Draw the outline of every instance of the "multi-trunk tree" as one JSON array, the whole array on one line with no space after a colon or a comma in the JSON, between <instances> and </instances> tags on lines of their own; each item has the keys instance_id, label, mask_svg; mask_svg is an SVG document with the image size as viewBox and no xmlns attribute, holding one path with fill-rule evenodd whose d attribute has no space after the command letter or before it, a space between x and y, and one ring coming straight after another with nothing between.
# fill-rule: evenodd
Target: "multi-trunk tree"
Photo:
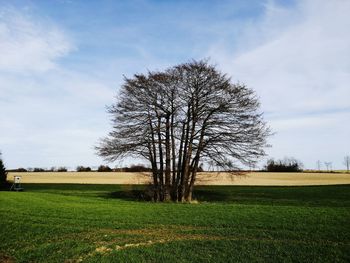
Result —
<instances>
[{"instance_id":1,"label":"multi-trunk tree","mask_svg":"<svg viewBox=\"0 0 350 263\"><path fill-rule=\"evenodd\" d=\"M110 162L130 156L142 157L149 161L152 169L153 199L157 201L191 201L193 189L200 164L206 163L226 171L236 170L238 162L249 165L265 154L266 139L270 132L259 111L259 102L254 91L241 84L233 84L227 76L205 61L195 61L178 65L162 72L150 72L146 74L138 74L126 79L122 86L116 103L109 107L108 111L112 116L113 128L107 137L101 140L100 144L96 147L98 154Z\"/></svg>"}]
</instances>

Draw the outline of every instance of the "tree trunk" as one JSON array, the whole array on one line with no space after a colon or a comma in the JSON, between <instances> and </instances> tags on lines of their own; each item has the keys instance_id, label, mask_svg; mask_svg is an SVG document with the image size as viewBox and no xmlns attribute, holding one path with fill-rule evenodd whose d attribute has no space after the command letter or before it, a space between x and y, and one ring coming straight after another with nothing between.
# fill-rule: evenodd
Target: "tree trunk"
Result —
<instances>
[{"instance_id":1,"label":"tree trunk","mask_svg":"<svg viewBox=\"0 0 350 263\"><path fill-rule=\"evenodd\" d=\"M187 201L186 198L187 198L186 193L188 191L188 187L189 177L191 172L190 165L191 158L192 156L193 144L195 129L195 121L193 118L192 123L192 125L190 135L189 137L188 148L184 162L183 181L182 180L181 193L181 202Z\"/></svg>"},{"instance_id":2,"label":"tree trunk","mask_svg":"<svg viewBox=\"0 0 350 263\"><path fill-rule=\"evenodd\" d=\"M191 179L188 186L187 186L185 195L185 199L187 202L191 202L192 201L192 197L194 185L196 178L197 172L198 170L199 158L197 158L196 159L197 155L194 160L194 164L192 165L191 166L192 170L191 175Z\"/></svg>"},{"instance_id":3,"label":"tree trunk","mask_svg":"<svg viewBox=\"0 0 350 263\"><path fill-rule=\"evenodd\" d=\"M166 117L166 125L165 144L165 180L164 197L164 201L170 201L170 197L171 185L170 186L171 180L171 152L170 133L170 117L168 114Z\"/></svg>"},{"instance_id":4,"label":"tree trunk","mask_svg":"<svg viewBox=\"0 0 350 263\"><path fill-rule=\"evenodd\" d=\"M191 179L187 188L187 190L185 196L186 201L190 202L192 199L192 197L194 185L195 182L198 169L200 157L204 142L204 136L206 128L207 123L207 119L209 118L211 114L210 113L203 123L197 150L196 153L196 154L191 165Z\"/></svg>"},{"instance_id":5,"label":"tree trunk","mask_svg":"<svg viewBox=\"0 0 350 263\"><path fill-rule=\"evenodd\" d=\"M174 191L175 186L176 188L176 157L175 146L174 127L175 126L174 121L174 112L173 103L172 106L172 111L170 128L171 130L171 145L172 163L172 180L171 187L172 185L171 193L171 197L172 201L175 201L176 199L176 190Z\"/></svg>"},{"instance_id":6,"label":"tree trunk","mask_svg":"<svg viewBox=\"0 0 350 263\"><path fill-rule=\"evenodd\" d=\"M156 145L154 135L154 130L151 119L149 117L149 122L151 137L151 146L149 143L150 158L151 166L152 166L153 186L153 198L155 202L159 201L159 177L157 163L157 158Z\"/></svg>"},{"instance_id":7,"label":"tree trunk","mask_svg":"<svg viewBox=\"0 0 350 263\"><path fill-rule=\"evenodd\" d=\"M180 188L179 190L180 185L182 168L182 163L183 149L184 143L185 131L186 123L183 123L181 136L179 149L178 152L178 161L176 175L176 181L174 186L173 184L174 197L174 201L181 201L179 200L179 196Z\"/></svg>"},{"instance_id":8,"label":"tree trunk","mask_svg":"<svg viewBox=\"0 0 350 263\"><path fill-rule=\"evenodd\" d=\"M162 140L161 129L161 118L162 117L158 116L158 128L157 126L158 142L159 160L159 195L160 201L163 201L164 199L164 171L163 152Z\"/></svg>"},{"instance_id":9,"label":"tree trunk","mask_svg":"<svg viewBox=\"0 0 350 263\"><path fill-rule=\"evenodd\" d=\"M187 120L185 126L185 134L184 143L182 160L181 164L180 179L180 183L178 189L178 201L183 202L184 202L185 184L185 174L187 170L186 166L188 155L188 150L187 148L189 144L190 122L190 115L191 109L189 104L187 114Z\"/></svg>"}]
</instances>

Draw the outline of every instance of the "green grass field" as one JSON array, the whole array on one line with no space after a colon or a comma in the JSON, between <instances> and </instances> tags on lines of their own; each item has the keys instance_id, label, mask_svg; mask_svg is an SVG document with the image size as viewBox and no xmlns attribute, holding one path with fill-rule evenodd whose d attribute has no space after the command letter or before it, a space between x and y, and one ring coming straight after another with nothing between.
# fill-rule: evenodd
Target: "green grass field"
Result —
<instances>
[{"instance_id":1,"label":"green grass field","mask_svg":"<svg viewBox=\"0 0 350 263\"><path fill-rule=\"evenodd\" d=\"M195 194L199 204L164 204L145 202L135 200L143 186L51 184L25 184L25 192L0 192L0 262L350 262L350 185L294 187L207 186L197 188Z\"/></svg>"}]
</instances>

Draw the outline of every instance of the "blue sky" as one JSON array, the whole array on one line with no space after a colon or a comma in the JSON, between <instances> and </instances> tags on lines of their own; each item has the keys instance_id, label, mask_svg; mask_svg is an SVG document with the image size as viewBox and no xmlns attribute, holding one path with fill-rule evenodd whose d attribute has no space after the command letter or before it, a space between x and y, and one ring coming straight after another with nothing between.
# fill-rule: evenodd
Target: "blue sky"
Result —
<instances>
[{"instance_id":1,"label":"blue sky","mask_svg":"<svg viewBox=\"0 0 350 263\"><path fill-rule=\"evenodd\" d=\"M342 161L343 157L350 154L350 58L350 2L345 0L265 1L145 1L76 1L72 0L30 1L0 1L0 149L8 167L38 167L90 165L95 166L104 162L94 154L93 146L110 130L110 122L104 106L113 103L124 75L130 76L134 73L163 68L192 59L208 58L221 70L231 76L233 81L243 82L255 90L260 98L266 119L276 134L268 141L272 146L268 151L269 157L280 158L292 156L302 161L306 168L315 168L317 160L331 162L334 168L343 168ZM136 161L127 160L113 165L121 165Z\"/></svg>"}]
</instances>

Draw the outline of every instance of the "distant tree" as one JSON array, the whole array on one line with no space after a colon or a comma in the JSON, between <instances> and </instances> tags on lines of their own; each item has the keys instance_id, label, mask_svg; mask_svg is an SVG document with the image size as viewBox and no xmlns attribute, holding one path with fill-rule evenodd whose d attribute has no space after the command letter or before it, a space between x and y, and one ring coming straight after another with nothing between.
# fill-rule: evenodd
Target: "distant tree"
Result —
<instances>
[{"instance_id":1,"label":"distant tree","mask_svg":"<svg viewBox=\"0 0 350 263\"><path fill-rule=\"evenodd\" d=\"M67 168L65 167L58 167L57 170L57 172L67 172Z\"/></svg>"},{"instance_id":2,"label":"distant tree","mask_svg":"<svg viewBox=\"0 0 350 263\"><path fill-rule=\"evenodd\" d=\"M142 164L138 164L136 165L132 165L129 167L115 167L113 170L113 171L118 172L148 172L152 172L152 169L147 167Z\"/></svg>"},{"instance_id":3,"label":"distant tree","mask_svg":"<svg viewBox=\"0 0 350 263\"><path fill-rule=\"evenodd\" d=\"M90 167L78 166L76 169L77 172L90 172L91 170L91 168Z\"/></svg>"},{"instance_id":4,"label":"distant tree","mask_svg":"<svg viewBox=\"0 0 350 263\"><path fill-rule=\"evenodd\" d=\"M319 159L316 163L317 169L319 172L321 169L321 162Z\"/></svg>"},{"instance_id":5,"label":"distant tree","mask_svg":"<svg viewBox=\"0 0 350 263\"><path fill-rule=\"evenodd\" d=\"M0 188L2 189L6 188L8 184L7 179L7 172L4 164L2 159L1 152L0 153Z\"/></svg>"},{"instance_id":6,"label":"distant tree","mask_svg":"<svg viewBox=\"0 0 350 263\"><path fill-rule=\"evenodd\" d=\"M27 169L23 168L19 168L15 169L7 170L9 172L27 172Z\"/></svg>"},{"instance_id":7,"label":"distant tree","mask_svg":"<svg viewBox=\"0 0 350 263\"><path fill-rule=\"evenodd\" d=\"M33 172L45 172L47 171L43 168L39 168L35 167L34 169L33 167Z\"/></svg>"},{"instance_id":8,"label":"distant tree","mask_svg":"<svg viewBox=\"0 0 350 263\"><path fill-rule=\"evenodd\" d=\"M347 172L349 172L350 162L350 156L348 155L344 157L344 162L342 163L346 166Z\"/></svg>"},{"instance_id":9,"label":"distant tree","mask_svg":"<svg viewBox=\"0 0 350 263\"><path fill-rule=\"evenodd\" d=\"M117 103L111 106L108 111L112 115L113 129L106 138L102 139L100 145L96 147L98 154L108 161L120 160L127 156L143 158L149 162L152 171L153 197L154 201L175 201L184 202L191 201L194 186L200 163L211 163L219 170L231 171L238 168L239 163L246 165L265 155L266 139L270 132L259 110L259 101L254 91L241 84L233 84L230 78L205 61L193 61L188 63L181 64L161 72L152 72L136 75L132 78L127 78L121 88Z\"/></svg>"},{"instance_id":10,"label":"distant tree","mask_svg":"<svg viewBox=\"0 0 350 263\"><path fill-rule=\"evenodd\" d=\"M303 167L302 163L294 158L284 158L286 159L276 161L273 159L268 160L266 165L265 170L269 172L301 172Z\"/></svg>"},{"instance_id":11,"label":"distant tree","mask_svg":"<svg viewBox=\"0 0 350 263\"><path fill-rule=\"evenodd\" d=\"M332 170L332 162L324 162L325 165L328 173L330 171Z\"/></svg>"},{"instance_id":12,"label":"distant tree","mask_svg":"<svg viewBox=\"0 0 350 263\"><path fill-rule=\"evenodd\" d=\"M125 171L128 172L148 172L153 171L149 168L148 168L141 164L137 164L139 165L132 165L129 167L124 168Z\"/></svg>"},{"instance_id":13,"label":"distant tree","mask_svg":"<svg viewBox=\"0 0 350 263\"><path fill-rule=\"evenodd\" d=\"M97 170L99 172L112 172L112 170L109 166L105 165L100 165Z\"/></svg>"}]
</instances>

